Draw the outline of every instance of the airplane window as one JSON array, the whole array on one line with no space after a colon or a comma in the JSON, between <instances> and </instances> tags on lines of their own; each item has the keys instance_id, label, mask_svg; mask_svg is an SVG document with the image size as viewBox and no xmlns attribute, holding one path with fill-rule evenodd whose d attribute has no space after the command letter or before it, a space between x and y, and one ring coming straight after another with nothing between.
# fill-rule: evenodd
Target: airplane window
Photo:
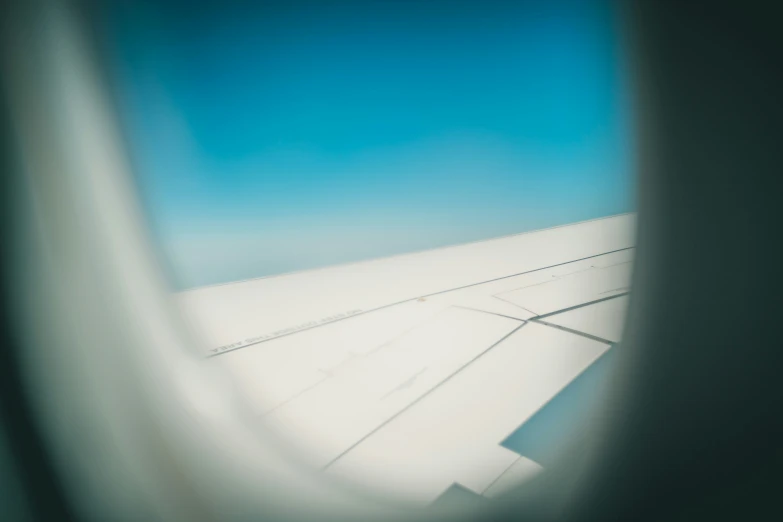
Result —
<instances>
[{"instance_id":1,"label":"airplane window","mask_svg":"<svg viewBox=\"0 0 783 522\"><path fill-rule=\"evenodd\" d=\"M0 139L4 204L0 370L0 518L11 520L166 520L656 520L777 519L781 427L778 238L780 140L770 123L781 119L776 19L757 5L716 5L708 12L687 2L640 1L621 5L632 49L626 49L610 5L599 0L534 2L239 2L12 0L0 5ZM634 69L634 111L629 110L628 68Z\"/></svg>"},{"instance_id":2,"label":"airplane window","mask_svg":"<svg viewBox=\"0 0 783 522\"><path fill-rule=\"evenodd\" d=\"M529 2L195 2L117 1L104 10L110 73L142 203L175 296L211 364L220 367L245 398L258 425L290 444L292 458L334 480L419 506L496 498L555 464L585 423L619 344L629 292L634 247L632 114L624 52L613 4L606 0Z\"/></svg>"}]
</instances>

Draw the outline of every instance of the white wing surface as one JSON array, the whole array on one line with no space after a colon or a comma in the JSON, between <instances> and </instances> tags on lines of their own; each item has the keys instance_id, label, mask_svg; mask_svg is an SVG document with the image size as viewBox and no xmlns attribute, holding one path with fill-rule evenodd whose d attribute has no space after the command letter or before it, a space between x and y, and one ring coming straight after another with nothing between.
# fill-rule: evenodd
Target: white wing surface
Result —
<instances>
[{"instance_id":1,"label":"white wing surface","mask_svg":"<svg viewBox=\"0 0 783 522\"><path fill-rule=\"evenodd\" d=\"M429 251L190 290L177 296L187 317L204 340L210 363L222 365L248 398L261 424L294 443L305 461L325 474L415 503L428 504L454 488L491 498L530 478L549 463L568 426L576 422L588 396L600 381L614 344L620 339L630 282L635 216L622 215L565 226Z\"/></svg>"}]
</instances>

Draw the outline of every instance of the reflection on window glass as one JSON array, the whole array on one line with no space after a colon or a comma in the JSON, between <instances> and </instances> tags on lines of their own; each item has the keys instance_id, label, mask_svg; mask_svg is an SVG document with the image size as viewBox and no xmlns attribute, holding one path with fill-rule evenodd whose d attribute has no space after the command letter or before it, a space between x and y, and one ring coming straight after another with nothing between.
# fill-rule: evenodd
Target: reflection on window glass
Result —
<instances>
[{"instance_id":1,"label":"reflection on window glass","mask_svg":"<svg viewBox=\"0 0 783 522\"><path fill-rule=\"evenodd\" d=\"M149 218L177 288L186 288L270 275L468 242L631 211L630 145L627 89L615 17L608 1L491 2L444 2L314 1L249 2L117 1L107 11L120 105Z\"/></svg>"}]
</instances>

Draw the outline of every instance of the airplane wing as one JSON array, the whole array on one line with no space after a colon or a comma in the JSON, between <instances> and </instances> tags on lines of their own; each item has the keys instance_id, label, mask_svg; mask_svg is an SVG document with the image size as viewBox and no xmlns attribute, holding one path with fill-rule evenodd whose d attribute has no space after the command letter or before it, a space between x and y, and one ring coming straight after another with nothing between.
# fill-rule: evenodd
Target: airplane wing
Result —
<instances>
[{"instance_id":1,"label":"airplane wing","mask_svg":"<svg viewBox=\"0 0 783 522\"><path fill-rule=\"evenodd\" d=\"M428 504L442 497L467 493L491 498L530 478L551 462L570 424L577 421L586 396L600 383L614 346L620 339L629 288L634 246L635 216L626 214L576 224L434 250L190 290L177 295L186 316L205 341L209 362L222 366L247 397L261 425L296 445L300 459L331 476L415 503Z\"/></svg>"}]
</instances>

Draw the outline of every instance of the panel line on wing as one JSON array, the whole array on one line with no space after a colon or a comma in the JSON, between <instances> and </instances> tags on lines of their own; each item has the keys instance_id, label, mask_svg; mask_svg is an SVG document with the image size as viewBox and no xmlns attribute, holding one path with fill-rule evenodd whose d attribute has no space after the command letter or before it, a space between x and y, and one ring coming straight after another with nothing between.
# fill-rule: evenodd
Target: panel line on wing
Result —
<instances>
[{"instance_id":1,"label":"panel line on wing","mask_svg":"<svg viewBox=\"0 0 783 522\"><path fill-rule=\"evenodd\" d=\"M489 352L524 327L528 323L524 322L515 328L500 339L484 350L454 372L449 375L434 386L418 397L409 404L388 418L382 423L366 434L322 467L320 471L325 471L340 459L387 425L406 411L417 404L436 390L452 379Z\"/></svg>"},{"instance_id":2,"label":"panel line on wing","mask_svg":"<svg viewBox=\"0 0 783 522\"><path fill-rule=\"evenodd\" d=\"M518 458L513 461L495 478L479 493L483 496L489 490L520 460L520 459L524 457L520 455Z\"/></svg>"},{"instance_id":3,"label":"panel line on wing","mask_svg":"<svg viewBox=\"0 0 783 522\"><path fill-rule=\"evenodd\" d=\"M300 397L304 394L310 391L320 385L332 376L326 373L322 379L307 387L299 391L292 396L286 399L282 402L278 404L261 414L261 417L268 415L281 408Z\"/></svg>"},{"instance_id":4,"label":"panel line on wing","mask_svg":"<svg viewBox=\"0 0 783 522\"><path fill-rule=\"evenodd\" d=\"M556 315L592 305L602 302L607 301L621 297L627 296L631 292L625 292L591 301L590 301L569 307L544 314L538 315L534 318L530 319L539 321L546 318Z\"/></svg>"},{"instance_id":5,"label":"panel line on wing","mask_svg":"<svg viewBox=\"0 0 783 522\"><path fill-rule=\"evenodd\" d=\"M621 341L629 299L627 294L613 299L609 299L591 305L560 313L547 318L546 323L565 329L571 330L617 342ZM538 321L544 323L546 321Z\"/></svg>"},{"instance_id":6,"label":"panel line on wing","mask_svg":"<svg viewBox=\"0 0 783 522\"><path fill-rule=\"evenodd\" d=\"M503 298L498 295L493 295L492 297L514 306L531 313L535 316L539 316L540 315L536 312L527 308L523 307L518 304L514 303ZM506 292L500 292L500 294L504 293Z\"/></svg>"},{"instance_id":7,"label":"panel line on wing","mask_svg":"<svg viewBox=\"0 0 783 522\"><path fill-rule=\"evenodd\" d=\"M510 316L476 308L469 307L460 305L452 305L452 307L457 308L493 315L521 322L525 322L526 320Z\"/></svg>"},{"instance_id":8,"label":"panel line on wing","mask_svg":"<svg viewBox=\"0 0 783 522\"><path fill-rule=\"evenodd\" d=\"M540 320L537 318L533 318L529 320L541 325L553 328L589 339L599 342L611 345L612 341L590 334L559 325Z\"/></svg>"},{"instance_id":9,"label":"panel line on wing","mask_svg":"<svg viewBox=\"0 0 783 522\"><path fill-rule=\"evenodd\" d=\"M208 354L207 358L215 357L241 349L292 335L363 315L373 312L421 299L482 285L531 273L542 271L548 269L566 265L615 253L635 249L635 247L628 247L606 252L599 254L539 268L466 285L436 292L420 296L413 297L389 304L366 310L344 317L338 318L328 322L317 324L265 339L247 343L234 343L238 345L217 353ZM498 297L498 299L506 300Z\"/></svg>"},{"instance_id":10,"label":"panel line on wing","mask_svg":"<svg viewBox=\"0 0 783 522\"><path fill-rule=\"evenodd\" d=\"M499 300L502 301L527 312L534 315L534 316L538 314L524 307L501 298L496 295L492 295L491 297Z\"/></svg>"},{"instance_id":11,"label":"panel line on wing","mask_svg":"<svg viewBox=\"0 0 783 522\"><path fill-rule=\"evenodd\" d=\"M555 279L528 284L499 292L493 296L496 297L501 294L514 292L519 290L526 289L551 283L561 278L585 272L596 269L593 265L592 266L564 274L551 275ZM613 253L620 252L618 251L612 251L594 257L599 257ZM590 258L583 258L585 259L576 260L568 264L574 263L585 260ZM607 265L607 267L612 266L617 266L615 265ZM628 247L632 249L636 247ZM555 265L551 269L559 265ZM602 266L598 269L604 268Z\"/></svg>"}]
</instances>

